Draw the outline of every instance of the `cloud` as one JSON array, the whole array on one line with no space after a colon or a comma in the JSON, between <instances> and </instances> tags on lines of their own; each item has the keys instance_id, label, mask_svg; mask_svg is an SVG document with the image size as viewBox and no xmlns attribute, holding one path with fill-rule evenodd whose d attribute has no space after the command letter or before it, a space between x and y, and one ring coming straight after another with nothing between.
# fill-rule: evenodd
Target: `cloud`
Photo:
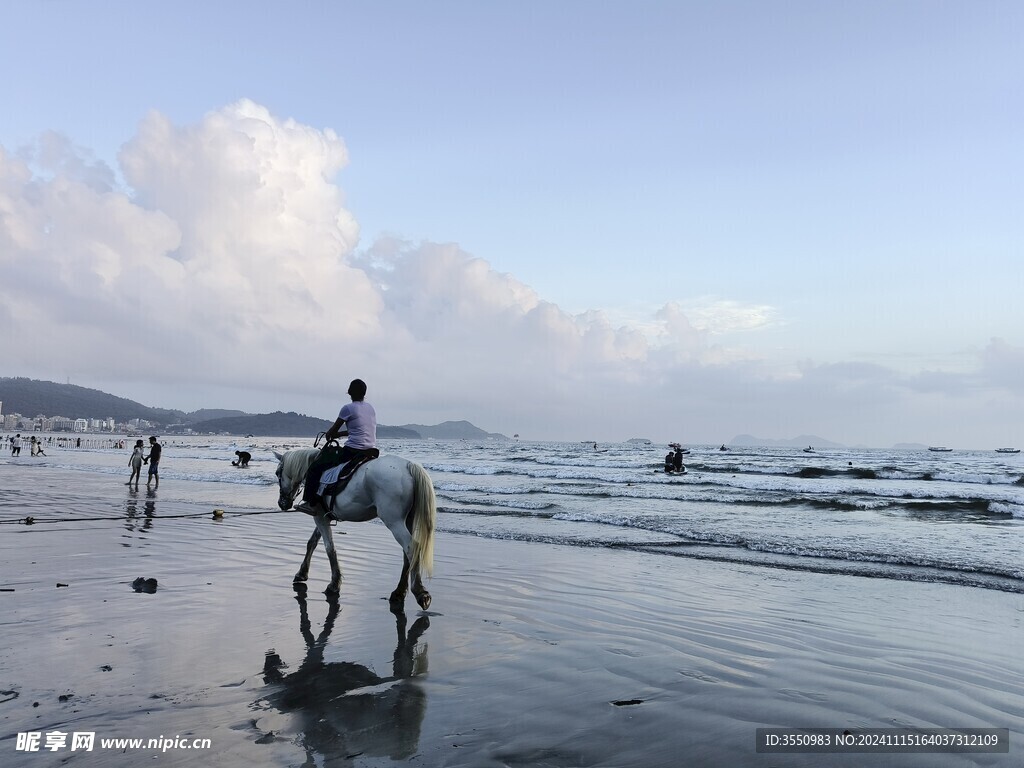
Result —
<instances>
[{"instance_id":1,"label":"cloud","mask_svg":"<svg viewBox=\"0 0 1024 768\"><path fill-rule=\"evenodd\" d=\"M693 302L687 305L685 312L695 327L703 329L715 334L723 334L763 329L779 323L778 312L776 308L766 305L747 305L731 300L709 299L701 302Z\"/></svg>"},{"instance_id":2,"label":"cloud","mask_svg":"<svg viewBox=\"0 0 1024 768\"><path fill-rule=\"evenodd\" d=\"M908 380L881 366L781 362L756 349L725 345L727 335L779 327L781 313L774 307L715 299L696 303L672 302L628 322L598 310L571 314L457 245L386 238L364 246L337 180L349 160L344 141L333 132L281 118L245 99L181 127L156 111L146 115L119 154L117 173L60 134L44 133L32 147L0 151L0 316L7 375L65 378L163 407L236 407L333 415L352 376L367 379L387 423L468 418L488 428L548 439L654 436L719 441L741 432L775 436L829 430L833 439L869 442L868 427L884 432L915 394L927 391L929 407L961 396L957 388L939 378ZM1023 353L995 339L980 357L988 383L1020 392Z\"/></svg>"},{"instance_id":3,"label":"cloud","mask_svg":"<svg viewBox=\"0 0 1024 768\"><path fill-rule=\"evenodd\" d=\"M982 369L987 381L993 386L1005 389L1018 396L1024 395L1024 348L1014 346L999 338L993 338L990 342L981 352Z\"/></svg>"}]
</instances>

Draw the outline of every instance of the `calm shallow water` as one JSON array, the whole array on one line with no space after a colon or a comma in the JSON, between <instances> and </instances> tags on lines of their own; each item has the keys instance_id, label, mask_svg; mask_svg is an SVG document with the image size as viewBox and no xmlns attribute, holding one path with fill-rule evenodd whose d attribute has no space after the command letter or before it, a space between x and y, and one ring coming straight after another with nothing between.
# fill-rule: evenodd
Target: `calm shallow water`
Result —
<instances>
[{"instance_id":1,"label":"calm shallow water","mask_svg":"<svg viewBox=\"0 0 1024 768\"><path fill-rule=\"evenodd\" d=\"M822 450L807 454L799 449L691 447L685 476L670 476L661 471L665 448L656 445L561 443L384 440L380 449L420 462L432 476L438 496L439 530L487 537L591 547L631 548L658 557L700 558L809 571L851 573L880 578L941 582L1024 593L1024 461L1021 454L876 450ZM276 460L271 451L312 446L311 438L165 438L159 496L162 502L272 510L276 502ZM43 459L0 457L0 475L48 466L121 482L127 480L130 450L54 448ZM21 517L28 500L21 494L5 494L0 501L0 519ZM254 457L248 469L230 465L236 449L249 449Z\"/></svg>"}]
</instances>

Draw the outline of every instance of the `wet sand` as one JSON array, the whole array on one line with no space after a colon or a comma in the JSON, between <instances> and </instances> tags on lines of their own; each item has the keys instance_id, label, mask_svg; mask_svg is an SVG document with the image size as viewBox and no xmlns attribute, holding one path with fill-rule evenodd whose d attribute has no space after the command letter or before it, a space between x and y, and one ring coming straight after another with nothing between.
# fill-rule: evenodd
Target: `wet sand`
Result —
<instances>
[{"instance_id":1,"label":"wet sand","mask_svg":"<svg viewBox=\"0 0 1024 768\"><path fill-rule=\"evenodd\" d=\"M400 574L400 552L387 530L377 523L346 524L337 538L346 580L336 602L322 595L330 573L322 549L315 556L307 592L295 592L291 581L312 528L305 516L239 506L214 519L209 501L219 490L195 482L132 495L115 478L66 473L77 484L73 492L59 472L40 469L30 475L0 466L0 589L0 645L0 764L5 766L94 765L394 765L395 761L425 766L1020 766L1024 737L1024 596L984 590L757 568L624 551L487 540L440 533L430 612L421 612L409 597L404 617L391 614L386 598ZM754 740L757 727L873 727L1010 728L1009 754L757 754ZM95 732L94 750L18 751L18 732ZM210 739L210 749L100 748L99 738ZM139 577L157 579L156 591L136 591L131 584ZM34 526L16 522L31 514Z\"/></svg>"}]
</instances>

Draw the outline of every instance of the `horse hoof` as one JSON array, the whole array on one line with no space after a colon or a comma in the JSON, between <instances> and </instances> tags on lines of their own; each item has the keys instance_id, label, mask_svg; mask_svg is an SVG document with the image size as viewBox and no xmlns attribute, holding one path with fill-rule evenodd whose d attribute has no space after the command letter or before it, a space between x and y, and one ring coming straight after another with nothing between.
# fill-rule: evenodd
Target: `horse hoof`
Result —
<instances>
[{"instance_id":1,"label":"horse hoof","mask_svg":"<svg viewBox=\"0 0 1024 768\"><path fill-rule=\"evenodd\" d=\"M427 610L431 603L431 597L429 593L424 592L424 593L416 595L416 600L422 610Z\"/></svg>"},{"instance_id":2,"label":"horse hoof","mask_svg":"<svg viewBox=\"0 0 1024 768\"><path fill-rule=\"evenodd\" d=\"M324 591L324 594L331 596L338 596L340 593L340 587L332 584L327 587Z\"/></svg>"},{"instance_id":3,"label":"horse hoof","mask_svg":"<svg viewBox=\"0 0 1024 768\"><path fill-rule=\"evenodd\" d=\"M307 575L296 574L293 579L293 584L301 584L306 582L308 577Z\"/></svg>"}]
</instances>

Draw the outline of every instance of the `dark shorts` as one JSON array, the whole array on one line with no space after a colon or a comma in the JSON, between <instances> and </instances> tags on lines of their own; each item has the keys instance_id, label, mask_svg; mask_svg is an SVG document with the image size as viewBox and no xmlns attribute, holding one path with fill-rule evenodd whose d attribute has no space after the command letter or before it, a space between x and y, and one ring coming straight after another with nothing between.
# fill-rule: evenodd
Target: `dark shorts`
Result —
<instances>
[{"instance_id":1,"label":"dark shorts","mask_svg":"<svg viewBox=\"0 0 1024 768\"><path fill-rule=\"evenodd\" d=\"M148 475L152 476L158 474L158 470L159 462L150 462L149 465Z\"/></svg>"}]
</instances>

